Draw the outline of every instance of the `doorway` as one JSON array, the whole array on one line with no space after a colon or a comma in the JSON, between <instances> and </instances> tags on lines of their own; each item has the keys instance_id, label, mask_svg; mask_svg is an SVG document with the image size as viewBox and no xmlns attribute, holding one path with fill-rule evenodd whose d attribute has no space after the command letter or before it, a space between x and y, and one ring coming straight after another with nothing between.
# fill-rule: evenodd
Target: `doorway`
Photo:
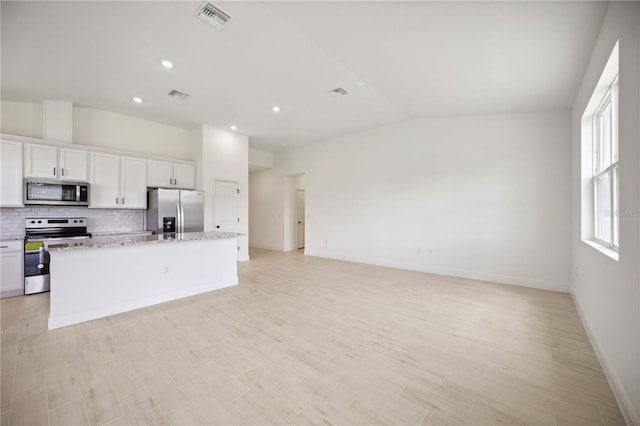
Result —
<instances>
[{"instance_id":1,"label":"doorway","mask_svg":"<svg viewBox=\"0 0 640 426\"><path fill-rule=\"evenodd\" d=\"M298 190L297 193L297 248L302 250L305 246L305 190Z\"/></svg>"}]
</instances>

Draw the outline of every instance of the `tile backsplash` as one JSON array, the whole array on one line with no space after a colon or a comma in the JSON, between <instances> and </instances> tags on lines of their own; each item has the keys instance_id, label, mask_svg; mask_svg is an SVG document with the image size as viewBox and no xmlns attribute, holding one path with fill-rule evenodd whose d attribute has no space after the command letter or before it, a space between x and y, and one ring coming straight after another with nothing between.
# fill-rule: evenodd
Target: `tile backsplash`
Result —
<instances>
[{"instance_id":1,"label":"tile backsplash","mask_svg":"<svg viewBox=\"0 0 640 426\"><path fill-rule=\"evenodd\" d=\"M144 230L145 210L103 209L91 209L84 207L37 206L30 206L22 208L0 208L0 236L24 236L25 219L29 217L88 217L88 232L94 233L111 232L127 232Z\"/></svg>"}]
</instances>

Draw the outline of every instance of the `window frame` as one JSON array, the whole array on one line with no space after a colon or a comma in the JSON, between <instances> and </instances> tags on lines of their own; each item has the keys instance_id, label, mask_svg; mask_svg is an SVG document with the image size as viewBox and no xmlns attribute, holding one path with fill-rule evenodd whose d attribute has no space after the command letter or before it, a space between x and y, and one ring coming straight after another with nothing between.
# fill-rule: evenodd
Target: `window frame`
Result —
<instances>
[{"instance_id":1,"label":"window frame","mask_svg":"<svg viewBox=\"0 0 640 426\"><path fill-rule=\"evenodd\" d=\"M619 251L619 176L620 172L619 159L618 128L619 115L618 110L618 97L619 93L618 76L617 73L607 89L592 117L592 182L594 219L593 224L593 238L595 242L617 252ZM609 182L609 206L603 206L610 213L607 219L599 215L600 207L598 203L598 183L606 174ZM603 147L604 137L602 124L605 113L608 108L610 109L609 115L608 144L608 150L609 158L603 158ZM610 241L599 237L599 231L601 221L608 221L610 236Z\"/></svg>"}]
</instances>

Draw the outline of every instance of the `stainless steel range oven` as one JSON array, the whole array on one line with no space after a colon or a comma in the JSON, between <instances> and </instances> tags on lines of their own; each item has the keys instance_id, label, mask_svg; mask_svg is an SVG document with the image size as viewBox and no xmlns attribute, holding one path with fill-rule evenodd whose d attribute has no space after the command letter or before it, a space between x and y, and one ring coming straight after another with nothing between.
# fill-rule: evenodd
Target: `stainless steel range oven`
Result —
<instances>
[{"instance_id":1,"label":"stainless steel range oven","mask_svg":"<svg viewBox=\"0 0 640 426\"><path fill-rule=\"evenodd\" d=\"M87 232L87 218L76 218L27 218L25 232L25 258L24 262L25 282L25 294L31 294L49 291L50 287L49 272L50 258L45 246L45 241L67 239L82 239L91 238L91 234Z\"/></svg>"}]
</instances>

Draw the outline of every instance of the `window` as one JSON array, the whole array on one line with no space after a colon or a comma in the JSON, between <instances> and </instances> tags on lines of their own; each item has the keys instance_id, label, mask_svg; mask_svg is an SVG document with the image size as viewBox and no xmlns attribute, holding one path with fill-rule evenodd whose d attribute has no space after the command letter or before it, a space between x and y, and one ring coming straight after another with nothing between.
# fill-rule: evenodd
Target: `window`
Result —
<instances>
[{"instance_id":1,"label":"window","mask_svg":"<svg viewBox=\"0 0 640 426\"><path fill-rule=\"evenodd\" d=\"M618 142L619 98L619 45L616 41L582 116L581 126L581 240L615 260L619 260L619 190L620 168Z\"/></svg>"},{"instance_id":2,"label":"window","mask_svg":"<svg viewBox=\"0 0 640 426\"><path fill-rule=\"evenodd\" d=\"M614 250L618 250L618 181L619 169L618 146L618 81L617 75L606 92L593 117L593 180L595 219L594 237L597 242Z\"/></svg>"}]
</instances>

